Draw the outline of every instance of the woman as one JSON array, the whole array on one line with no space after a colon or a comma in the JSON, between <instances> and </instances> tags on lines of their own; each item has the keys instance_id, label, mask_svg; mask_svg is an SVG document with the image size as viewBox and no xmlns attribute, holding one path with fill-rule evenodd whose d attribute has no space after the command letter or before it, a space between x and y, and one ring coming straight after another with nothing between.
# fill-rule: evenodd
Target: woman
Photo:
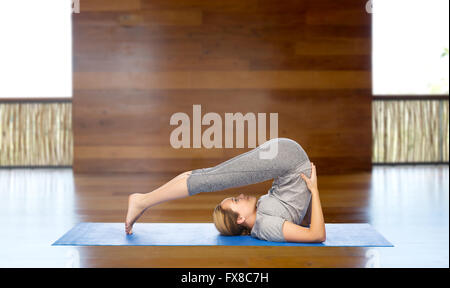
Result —
<instances>
[{"instance_id":1,"label":"woman","mask_svg":"<svg viewBox=\"0 0 450 288\"><path fill-rule=\"evenodd\" d=\"M237 197L228 197L216 206L213 213L213 218L215 226L222 235L248 235L264 240L282 242L325 242L326 235L324 222L317 184L316 169L301 146L296 142L287 138L276 138L268 141L254 149L228 160L213 167L184 172L157 189L147 194L136 193L129 196L128 211L125 223L125 232L131 235L133 223L150 207L171 200L194 195L201 192L211 192L263 182L270 179L274 179L271 187L268 192L257 200L256 197L241 194ZM260 153L267 150L277 151L276 155L268 159L261 157Z\"/></svg>"}]
</instances>

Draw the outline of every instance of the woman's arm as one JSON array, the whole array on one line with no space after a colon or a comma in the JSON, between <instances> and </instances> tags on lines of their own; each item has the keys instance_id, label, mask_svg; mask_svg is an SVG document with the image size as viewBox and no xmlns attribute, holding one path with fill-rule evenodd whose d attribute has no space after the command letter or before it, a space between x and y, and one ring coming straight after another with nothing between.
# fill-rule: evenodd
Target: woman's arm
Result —
<instances>
[{"instance_id":1,"label":"woman's arm","mask_svg":"<svg viewBox=\"0 0 450 288\"><path fill-rule=\"evenodd\" d=\"M307 211L300 225L304 227L310 227L311 221L311 213L312 203L310 200L310 203L309 203Z\"/></svg>"},{"instance_id":2,"label":"woman's arm","mask_svg":"<svg viewBox=\"0 0 450 288\"><path fill-rule=\"evenodd\" d=\"M317 181L315 165L311 162L312 169L311 178L307 178L306 176L302 174L302 178L304 179L308 186L310 190L312 195L311 202L311 223L309 228L300 226L288 221L285 221L283 227L283 234L286 241L291 242L324 242L326 239L326 235L324 219L319 195L319 191L317 187Z\"/></svg>"},{"instance_id":3,"label":"woman's arm","mask_svg":"<svg viewBox=\"0 0 450 288\"><path fill-rule=\"evenodd\" d=\"M324 219L320 200L319 193L317 187L315 191L311 191L312 197L312 204L311 219L310 232L317 237L317 238L320 242L324 242L326 238L326 235Z\"/></svg>"}]
</instances>

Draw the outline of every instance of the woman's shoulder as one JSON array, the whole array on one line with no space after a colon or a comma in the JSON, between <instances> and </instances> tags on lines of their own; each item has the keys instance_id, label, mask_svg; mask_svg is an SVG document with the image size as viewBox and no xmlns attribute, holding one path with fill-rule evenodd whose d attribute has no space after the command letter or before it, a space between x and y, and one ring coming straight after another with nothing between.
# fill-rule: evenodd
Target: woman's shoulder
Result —
<instances>
[{"instance_id":1,"label":"woman's shoulder","mask_svg":"<svg viewBox=\"0 0 450 288\"><path fill-rule=\"evenodd\" d=\"M281 216L287 217L286 212L287 212L282 201L273 195L269 194L264 194L266 195L261 196L258 201L257 204L257 212L263 213L268 215Z\"/></svg>"},{"instance_id":2,"label":"woman's shoulder","mask_svg":"<svg viewBox=\"0 0 450 288\"><path fill-rule=\"evenodd\" d=\"M264 240L269 241L273 241L280 242L285 241L282 232L283 222L287 220L280 216L266 214L260 211L261 212L257 212L255 222L252 228L251 232L251 236Z\"/></svg>"}]
</instances>

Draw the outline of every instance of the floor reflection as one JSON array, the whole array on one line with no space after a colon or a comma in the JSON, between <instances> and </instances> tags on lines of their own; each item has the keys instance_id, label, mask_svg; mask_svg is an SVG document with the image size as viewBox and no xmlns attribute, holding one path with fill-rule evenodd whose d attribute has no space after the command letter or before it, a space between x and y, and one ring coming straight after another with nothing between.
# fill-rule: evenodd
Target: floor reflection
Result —
<instances>
[{"instance_id":1,"label":"floor reflection","mask_svg":"<svg viewBox=\"0 0 450 288\"><path fill-rule=\"evenodd\" d=\"M51 246L51 244L79 222L117 222L122 221L126 207L124 200L130 191L147 191L161 183L160 177L151 178L147 175L86 175L74 177L72 169L0 169L0 222L2 228L0 236L0 267L167 267L192 264L192 255L208 255L194 258L198 267L208 267L212 257L218 264L222 260L224 248L234 255L223 264L234 263L238 267L265 267L276 265L340 267L449 267L449 166L373 166L372 173L357 173L350 175L323 175L320 180L324 188L322 200L327 212L326 218L335 222L368 222L394 244L394 248L378 248L330 247L326 249L317 247L294 250L272 247L266 250L234 247L227 248L207 247L75 247ZM189 209L193 209L210 217L210 208L221 195L205 195L197 200L187 199L159 207L149 218L152 222L176 222ZM206 222L211 219L193 215L197 218Z\"/></svg>"},{"instance_id":2,"label":"floor reflection","mask_svg":"<svg viewBox=\"0 0 450 288\"><path fill-rule=\"evenodd\" d=\"M449 165L443 165L439 166L377 166L373 168L372 175L369 206L370 223L390 241L397 247L393 249L376 249L380 252L379 259L381 267L449 267Z\"/></svg>"},{"instance_id":3,"label":"floor reflection","mask_svg":"<svg viewBox=\"0 0 450 288\"><path fill-rule=\"evenodd\" d=\"M75 195L72 169L1 169L0 174L0 219L1 223L0 240L1 247L0 254L0 267L66 267L68 262L78 264L73 259L74 252L68 253L75 250L70 247L54 247L50 245L77 222L73 209Z\"/></svg>"}]
</instances>

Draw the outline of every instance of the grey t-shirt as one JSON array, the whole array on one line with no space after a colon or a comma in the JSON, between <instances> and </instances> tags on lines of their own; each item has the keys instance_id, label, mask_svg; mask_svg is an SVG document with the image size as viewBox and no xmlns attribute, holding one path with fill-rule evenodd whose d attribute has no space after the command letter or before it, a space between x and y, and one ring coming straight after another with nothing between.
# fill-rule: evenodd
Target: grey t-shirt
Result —
<instances>
[{"instance_id":1,"label":"grey t-shirt","mask_svg":"<svg viewBox=\"0 0 450 288\"><path fill-rule=\"evenodd\" d=\"M251 231L251 236L267 241L282 242L286 242L283 235L282 229L284 221L287 220L296 224L300 225L306 213L311 200L311 194L305 182L301 177L301 173L305 174L307 177L311 177L311 165L309 159L299 164L296 168L282 176L278 177L273 181L272 185L267 194L260 197L257 203L257 210L255 223Z\"/></svg>"}]
</instances>

